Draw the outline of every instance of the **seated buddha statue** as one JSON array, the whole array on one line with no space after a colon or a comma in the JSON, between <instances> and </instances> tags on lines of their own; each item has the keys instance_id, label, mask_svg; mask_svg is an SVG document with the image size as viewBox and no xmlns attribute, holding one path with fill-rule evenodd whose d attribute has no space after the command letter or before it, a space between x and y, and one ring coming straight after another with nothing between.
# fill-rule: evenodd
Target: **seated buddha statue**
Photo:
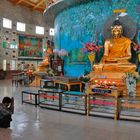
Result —
<instances>
[{"instance_id":1,"label":"seated buddha statue","mask_svg":"<svg viewBox=\"0 0 140 140\"><path fill-rule=\"evenodd\" d=\"M47 65L48 67L50 63L49 56L50 55L53 53L53 50L51 46L47 46L48 49L47 50L46 55L43 61L39 63L37 70L38 71L46 71Z\"/></svg>"},{"instance_id":2,"label":"seated buddha statue","mask_svg":"<svg viewBox=\"0 0 140 140\"><path fill-rule=\"evenodd\" d=\"M131 40L128 38L123 36L123 28L118 19L114 21L112 27L111 26L111 31L112 37L109 39L105 41L104 50L104 54L101 60L100 64L95 64L94 67L94 71L97 72L105 71L106 72L110 71L113 72L113 71L118 72L135 72L136 68L136 65L129 62L129 61L131 58Z\"/></svg>"}]
</instances>

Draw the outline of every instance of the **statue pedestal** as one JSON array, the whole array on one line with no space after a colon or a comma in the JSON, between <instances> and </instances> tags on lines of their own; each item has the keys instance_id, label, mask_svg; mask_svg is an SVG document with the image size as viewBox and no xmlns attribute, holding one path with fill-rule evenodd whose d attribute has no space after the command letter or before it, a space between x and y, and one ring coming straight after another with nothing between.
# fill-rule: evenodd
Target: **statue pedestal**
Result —
<instances>
[{"instance_id":1,"label":"statue pedestal","mask_svg":"<svg viewBox=\"0 0 140 140\"><path fill-rule=\"evenodd\" d=\"M91 78L109 78L118 79L122 79L125 75L125 73L123 72L106 72L100 71L102 72L95 72L93 71L89 74Z\"/></svg>"},{"instance_id":2,"label":"statue pedestal","mask_svg":"<svg viewBox=\"0 0 140 140\"><path fill-rule=\"evenodd\" d=\"M39 63L37 70L37 72L36 70L33 74L35 77L34 81L28 86L33 86L37 87L40 86L40 80L41 80L43 76L47 75L47 72L46 71L49 65L49 60L50 59L46 58L42 61L44 62Z\"/></svg>"},{"instance_id":3,"label":"statue pedestal","mask_svg":"<svg viewBox=\"0 0 140 140\"><path fill-rule=\"evenodd\" d=\"M37 72L33 73L35 77L34 81L29 85L29 86L33 87L31 86L35 87L39 87L40 85L40 81L43 77L47 75L47 73L42 71L43 72L37 71L39 72L35 71Z\"/></svg>"}]
</instances>

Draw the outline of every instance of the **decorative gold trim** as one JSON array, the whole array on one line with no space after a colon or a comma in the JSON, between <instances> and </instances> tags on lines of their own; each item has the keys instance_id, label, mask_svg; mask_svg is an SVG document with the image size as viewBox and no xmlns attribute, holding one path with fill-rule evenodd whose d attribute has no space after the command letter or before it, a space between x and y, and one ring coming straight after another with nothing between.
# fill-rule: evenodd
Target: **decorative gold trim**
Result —
<instances>
[{"instance_id":1,"label":"decorative gold trim","mask_svg":"<svg viewBox=\"0 0 140 140\"><path fill-rule=\"evenodd\" d=\"M126 9L117 9L112 11L114 12L112 13L121 13L121 12L125 13L126 11Z\"/></svg>"}]
</instances>

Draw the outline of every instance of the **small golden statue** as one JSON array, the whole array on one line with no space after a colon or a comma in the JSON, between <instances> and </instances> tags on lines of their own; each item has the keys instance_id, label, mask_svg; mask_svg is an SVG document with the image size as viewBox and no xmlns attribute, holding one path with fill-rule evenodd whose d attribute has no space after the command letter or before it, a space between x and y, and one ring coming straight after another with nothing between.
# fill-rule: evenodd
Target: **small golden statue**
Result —
<instances>
[{"instance_id":1,"label":"small golden statue","mask_svg":"<svg viewBox=\"0 0 140 140\"><path fill-rule=\"evenodd\" d=\"M46 70L49 69L50 62L49 58L50 60L50 56L53 52L53 51L52 47L48 44L47 49L48 47L46 54L46 55L43 61L39 63L39 64L36 71L33 72L33 74L35 77L34 81L29 85L32 86L40 86L40 81L42 77L40 76L44 75L48 75L47 74Z\"/></svg>"},{"instance_id":2,"label":"small golden statue","mask_svg":"<svg viewBox=\"0 0 140 140\"><path fill-rule=\"evenodd\" d=\"M50 56L53 52L53 50L51 46L47 46L47 48L48 48L46 53L47 53L43 61L39 63L37 70L38 71L44 71L45 72L50 63L50 59L49 61L50 57L49 59Z\"/></svg>"}]
</instances>

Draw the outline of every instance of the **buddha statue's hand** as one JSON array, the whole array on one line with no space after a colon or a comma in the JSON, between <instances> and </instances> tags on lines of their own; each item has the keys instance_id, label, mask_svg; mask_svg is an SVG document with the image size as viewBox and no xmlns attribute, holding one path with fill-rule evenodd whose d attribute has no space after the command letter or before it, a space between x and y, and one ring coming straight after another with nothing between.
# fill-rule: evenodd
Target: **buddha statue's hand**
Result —
<instances>
[{"instance_id":1,"label":"buddha statue's hand","mask_svg":"<svg viewBox=\"0 0 140 140\"><path fill-rule=\"evenodd\" d=\"M130 60L131 58L131 56L125 56L127 57L120 58L118 59L126 60Z\"/></svg>"},{"instance_id":2,"label":"buddha statue's hand","mask_svg":"<svg viewBox=\"0 0 140 140\"><path fill-rule=\"evenodd\" d=\"M129 61L131 58L131 56L127 56L127 57L120 58L116 58L117 63L122 63L126 64L127 63L131 63Z\"/></svg>"},{"instance_id":3,"label":"buddha statue's hand","mask_svg":"<svg viewBox=\"0 0 140 140\"><path fill-rule=\"evenodd\" d=\"M107 58L108 57L104 55L101 60L100 64L104 64Z\"/></svg>"}]
</instances>

